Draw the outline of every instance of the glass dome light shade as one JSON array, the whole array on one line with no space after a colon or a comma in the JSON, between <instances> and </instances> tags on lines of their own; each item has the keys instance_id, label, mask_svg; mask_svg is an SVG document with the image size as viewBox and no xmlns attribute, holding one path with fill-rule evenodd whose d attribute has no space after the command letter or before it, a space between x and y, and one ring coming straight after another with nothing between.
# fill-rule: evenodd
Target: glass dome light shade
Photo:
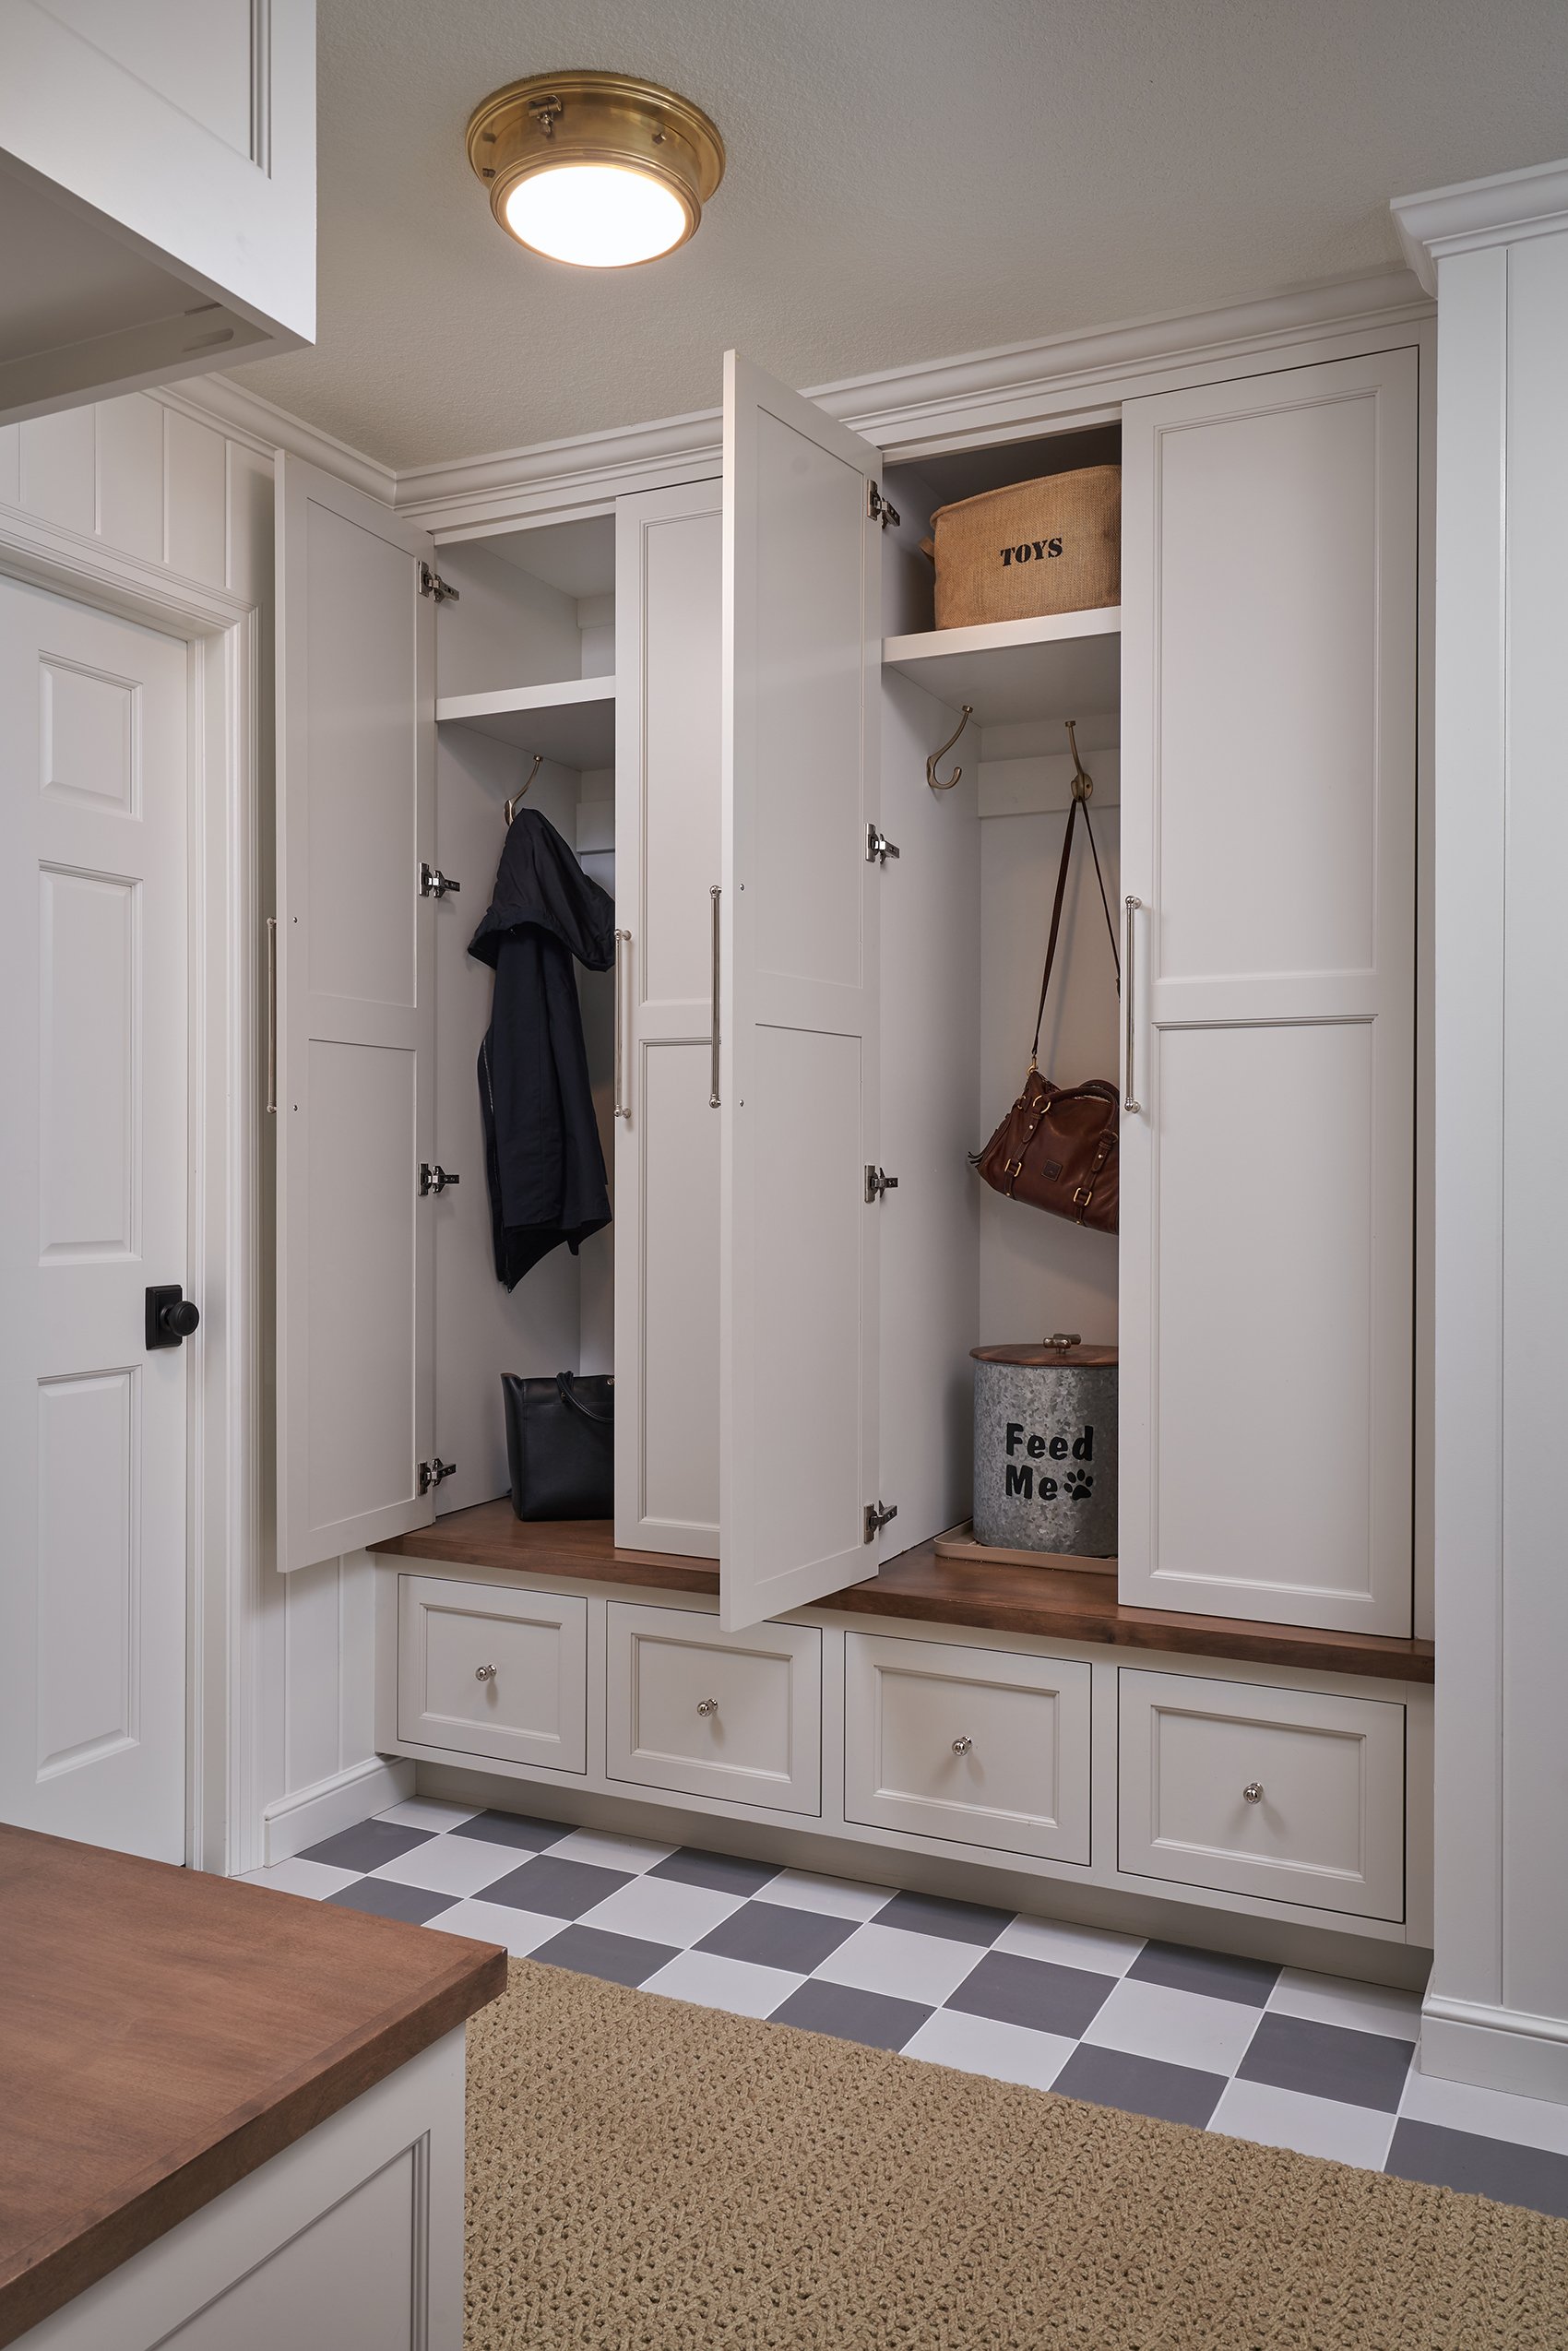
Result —
<instances>
[{"instance_id":1,"label":"glass dome light shade","mask_svg":"<svg viewBox=\"0 0 1568 2351\"><path fill-rule=\"evenodd\" d=\"M620 268L657 258L683 242L695 225L691 210L667 183L648 172L617 163L564 161L535 170L515 183L504 199L505 223L513 236L533 251L564 263L592 268Z\"/></svg>"}]
</instances>

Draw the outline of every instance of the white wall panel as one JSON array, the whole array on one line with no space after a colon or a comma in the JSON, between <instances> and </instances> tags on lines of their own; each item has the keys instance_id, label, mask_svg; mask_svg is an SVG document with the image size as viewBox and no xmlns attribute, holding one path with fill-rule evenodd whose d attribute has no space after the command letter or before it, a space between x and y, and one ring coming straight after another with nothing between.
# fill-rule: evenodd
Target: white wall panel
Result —
<instances>
[{"instance_id":1,"label":"white wall panel","mask_svg":"<svg viewBox=\"0 0 1568 2351\"><path fill-rule=\"evenodd\" d=\"M174 409L165 410L165 561L172 570L219 588L224 585L226 569L226 445L221 433Z\"/></svg>"},{"instance_id":2,"label":"white wall panel","mask_svg":"<svg viewBox=\"0 0 1568 2351\"><path fill-rule=\"evenodd\" d=\"M28 421L20 428L20 504L40 517L86 535L96 528L96 410L85 407Z\"/></svg>"},{"instance_id":3,"label":"white wall panel","mask_svg":"<svg viewBox=\"0 0 1568 2351\"><path fill-rule=\"evenodd\" d=\"M153 564L165 561L164 462L163 429L166 411L146 394L133 394L97 405L97 528L105 542Z\"/></svg>"}]
</instances>

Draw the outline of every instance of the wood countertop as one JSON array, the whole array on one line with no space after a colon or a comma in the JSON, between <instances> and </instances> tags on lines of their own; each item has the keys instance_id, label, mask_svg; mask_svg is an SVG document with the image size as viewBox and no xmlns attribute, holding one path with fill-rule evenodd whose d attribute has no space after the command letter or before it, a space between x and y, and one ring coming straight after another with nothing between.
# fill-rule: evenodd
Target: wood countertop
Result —
<instances>
[{"instance_id":1,"label":"wood countertop","mask_svg":"<svg viewBox=\"0 0 1568 2351\"><path fill-rule=\"evenodd\" d=\"M1426 1683L1434 1680L1432 1643L1132 1608L1120 1605L1112 1577L1052 1567L940 1559L929 1541L885 1562L875 1575L812 1604L823 1609L948 1624L1131 1648ZM610 1521L522 1523L504 1499L458 1511L373 1548L385 1557L534 1573L652 1590L719 1595L719 1571L715 1562L615 1549Z\"/></svg>"},{"instance_id":2,"label":"wood countertop","mask_svg":"<svg viewBox=\"0 0 1568 2351\"><path fill-rule=\"evenodd\" d=\"M0 2344L5 2345L454 2028L504 1989L507 1959L499 1948L0 1824Z\"/></svg>"}]
</instances>

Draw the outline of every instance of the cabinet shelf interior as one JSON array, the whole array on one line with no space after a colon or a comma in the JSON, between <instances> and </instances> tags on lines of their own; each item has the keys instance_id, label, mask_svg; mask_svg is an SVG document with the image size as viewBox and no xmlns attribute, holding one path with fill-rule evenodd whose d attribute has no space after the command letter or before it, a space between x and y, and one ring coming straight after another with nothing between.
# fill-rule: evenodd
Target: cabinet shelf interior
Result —
<instances>
[{"instance_id":1,"label":"cabinet shelf interior","mask_svg":"<svg viewBox=\"0 0 1568 2351\"><path fill-rule=\"evenodd\" d=\"M485 693L441 696L435 704L438 724L461 724L492 738L576 770L608 766L614 757L616 682L613 676L598 676Z\"/></svg>"},{"instance_id":2,"label":"cabinet shelf interior","mask_svg":"<svg viewBox=\"0 0 1568 2351\"><path fill-rule=\"evenodd\" d=\"M980 726L1056 720L1117 713L1120 695L1121 610L1109 607L1087 611L890 636L884 641L883 663L954 707L968 703Z\"/></svg>"}]
</instances>

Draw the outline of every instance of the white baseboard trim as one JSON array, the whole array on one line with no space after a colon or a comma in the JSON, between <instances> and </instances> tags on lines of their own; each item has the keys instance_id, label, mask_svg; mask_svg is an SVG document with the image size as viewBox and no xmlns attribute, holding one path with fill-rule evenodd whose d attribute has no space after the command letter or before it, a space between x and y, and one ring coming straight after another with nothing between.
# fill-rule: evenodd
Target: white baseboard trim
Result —
<instances>
[{"instance_id":1,"label":"white baseboard trim","mask_svg":"<svg viewBox=\"0 0 1568 2351\"><path fill-rule=\"evenodd\" d=\"M1568 2020L1536 2015L1431 1993L1424 2001L1419 2062L1422 2073L1554 2103L1568 2104Z\"/></svg>"},{"instance_id":2,"label":"white baseboard trim","mask_svg":"<svg viewBox=\"0 0 1568 2351\"><path fill-rule=\"evenodd\" d=\"M413 1796L416 1767L410 1762L372 1756L309 1787L288 1795L267 1807L264 1815L266 1867L289 1858L323 1839Z\"/></svg>"}]
</instances>

